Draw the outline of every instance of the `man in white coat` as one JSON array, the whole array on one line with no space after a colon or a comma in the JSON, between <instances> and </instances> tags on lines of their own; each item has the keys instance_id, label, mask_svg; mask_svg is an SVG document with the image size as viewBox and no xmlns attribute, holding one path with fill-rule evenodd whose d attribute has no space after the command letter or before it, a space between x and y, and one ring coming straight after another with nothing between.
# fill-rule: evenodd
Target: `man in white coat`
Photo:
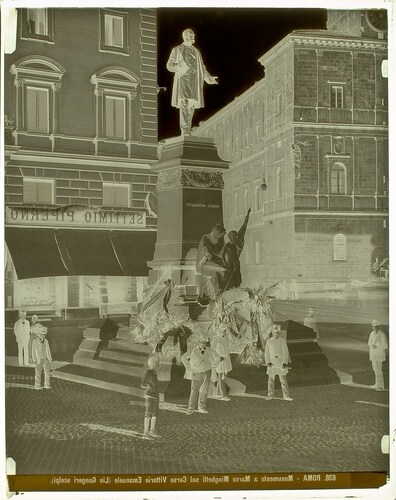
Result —
<instances>
[{"instance_id":1,"label":"man in white coat","mask_svg":"<svg viewBox=\"0 0 396 500\"><path fill-rule=\"evenodd\" d=\"M30 324L26 317L26 311L22 309L19 313L19 318L14 325L14 332L18 346L18 361L20 366L29 366L29 351L30 329Z\"/></svg>"},{"instance_id":2,"label":"man in white coat","mask_svg":"<svg viewBox=\"0 0 396 500\"><path fill-rule=\"evenodd\" d=\"M47 328L41 325L37 332L37 336L32 343L32 357L35 368L35 389L38 390L42 389L41 382L41 374L44 369L44 389L50 389L50 371L52 359L49 343L45 337L47 333Z\"/></svg>"},{"instance_id":3,"label":"man in white coat","mask_svg":"<svg viewBox=\"0 0 396 500\"><path fill-rule=\"evenodd\" d=\"M182 134L187 135L191 134L192 120L195 109L204 107L203 89L204 81L209 84L217 84L217 77L211 76L206 69L203 63L202 57L199 50L192 45L195 43L195 33L190 29L185 29L182 34L183 40L182 44L172 49L169 59L166 66L169 71L175 73L172 92L172 98L171 105L180 109L180 126Z\"/></svg>"},{"instance_id":4,"label":"man in white coat","mask_svg":"<svg viewBox=\"0 0 396 500\"><path fill-rule=\"evenodd\" d=\"M267 340L265 350L265 361L267 366L268 384L268 399L272 399L274 395L275 376L278 375L280 380L284 401L293 401L289 394L288 384L286 378L288 371L287 367L289 359L289 353L286 340L280 337L280 324L274 324L273 327L272 336Z\"/></svg>"},{"instance_id":5,"label":"man in white coat","mask_svg":"<svg viewBox=\"0 0 396 500\"><path fill-rule=\"evenodd\" d=\"M211 348L220 356L220 361L216 368L217 380L216 397L223 401L231 401L227 394L225 380L227 373L231 371L232 367L230 355L230 344L227 335L227 325L221 324L218 329L217 334L213 338L211 342Z\"/></svg>"},{"instance_id":6,"label":"man in white coat","mask_svg":"<svg viewBox=\"0 0 396 500\"><path fill-rule=\"evenodd\" d=\"M190 396L188 404L187 414L191 415L195 411L198 405L198 412L203 413L208 413L206 406L206 402L211 379L214 383L217 379L216 368L220 361L220 356L214 350L209 347L209 342L207 338L201 338L197 346L189 350L180 358L186 369L186 378L191 378L191 387Z\"/></svg>"},{"instance_id":7,"label":"man in white coat","mask_svg":"<svg viewBox=\"0 0 396 500\"><path fill-rule=\"evenodd\" d=\"M379 321L375 320L372 323L373 329L370 334L368 342L369 350L369 358L372 364L373 369L375 376L375 385L372 387L379 391L384 391L384 378L382 368L382 362L386 360L385 352L388 347L387 337L385 333L379 329L380 325Z\"/></svg>"}]
</instances>

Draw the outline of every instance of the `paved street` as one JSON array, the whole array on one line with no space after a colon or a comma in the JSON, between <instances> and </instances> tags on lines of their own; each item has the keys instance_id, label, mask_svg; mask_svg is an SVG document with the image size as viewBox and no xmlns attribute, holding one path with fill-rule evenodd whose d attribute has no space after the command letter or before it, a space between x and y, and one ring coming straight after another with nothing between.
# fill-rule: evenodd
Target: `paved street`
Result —
<instances>
[{"instance_id":1,"label":"paved street","mask_svg":"<svg viewBox=\"0 0 396 500\"><path fill-rule=\"evenodd\" d=\"M370 318L380 311L367 310L359 324L344 321L347 310L338 309L331 322L324 305L317 315L322 318L319 343L328 358L331 367L346 374L355 385L333 385L290 388L294 402L285 402L280 399L266 400L263 392L232 397L230 402L208 401L209 414L185 415L186 399L164 402L158 418L158 430L163 437L152 443L142 439L144 409L141 402L133 401L130 396L54 378L51 391L33 391L33 368L6 367L7 454L16 461L18 474L171 473L289 472L322 471L383 471L388 469L388 456L381 453L380 442L383 435L388 433L389 391L377 392L368 387L375 382L367 351L367 336L370 330ZM299 321L306 310L306 304L286 302L276 304L279 313ZM388 378L387 364L384 371ZM263 379L262 389L267 385Z\"/></svg>"},{"instance_id":2,"label":"paved street","mask_svg":"<svg viewBox=\"0 0 396 500\"><path fill-rule=\"evenodd\" d=\"M209 415L195 414L187 416L184 412L186 400L165 405L158 418L158 429L163 437L155 442L144 441L141 437L144 407L129 404L129 396L53 378L51 391L35 391L30 388L33 382L32 370L12 368L7 375L7 454L16 460L18 474L52 473L170 473L316 471L387 471L388 458L380 453L381 436L387 433L388 393L369 389L335 385L292 389L291 393L295 400L289 403L278 399L267 401L260 394L241 397L233 397L230 402L208 401Z\"/></svg>"}]
</instances>

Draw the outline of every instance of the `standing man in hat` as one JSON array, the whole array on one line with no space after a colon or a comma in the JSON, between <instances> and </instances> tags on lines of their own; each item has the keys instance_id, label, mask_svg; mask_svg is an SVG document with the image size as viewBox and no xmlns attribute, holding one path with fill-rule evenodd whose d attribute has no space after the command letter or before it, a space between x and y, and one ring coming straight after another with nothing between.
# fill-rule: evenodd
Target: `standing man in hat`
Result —
<instances>
[{"instance_id":1,"label":"standing man in hat","mask_svg":"<svg viewBox=\"0 0 396 500\"><path fill-rule=\"evenodd\" d=\"M280 337L280 325L275 323L273 326L272 335L266 342L265 351L265 360L267 365L268 385L268 395L267 399L272 399L274 395L275 378L277 374L280 380L284 401L293 401L289 394L289 389L286 377L288 370L289 353L286 340Z\"/></svg>"},{"instance_id":2,"label":"standing man in hat","mask_svg":"<svg viewBox=\"0 0 396 500\"><path fill-rule=\"evenodd\" d=\"M372 323L373 329L369 336L368 344L369 348L369 358L372 364L373 369L375 376L375 385L372 387L379 391L384 391L384 378L382 368L382 362L386 360L385 352L388 347L387 337L385 333L379 329L380 325L379 320L374 320Z\"/></svg>"},{"instance_id":3,"label":"standing man in hat","mask_svg":"<svg viewBox=\"0 0 396 500\"><path fill-rule=\"evenodd\" d=\"M189 350L182 356L181 360L186 369L186 373L185 378L191 378L191 390L188 405L187 414L190 415L198 408L199 413L207 414L206 403L209 387L210 379L213 382L217 381L217 377L216 368L220 362L220 356L214 350L209 347L209 338L202 337L197 346Z\"/></svg>"},{"instance_id":4,"label":"standing man in hat","mask_svg":"<svg viewBox=\"0 0 396 500\"><path fill-rule=\"evenodd\" d=\"M41 325L41 326L37 331L37 337L33 340L32 345L32 356L33 362L35 366L35 389L38 390L42 389L41 382L41 375L44 368L44 389L51 389L50 382L50 371L52 359L49 343L45 337L47 333L47 328Z\"/></svg>"},{"instance_id":5,"label":"standing man in hat","mask_svg":"<svg viewBox=\"0 0 396 500\"><path fill-rule=\"evenodd\" d=\"M204 107L203 88L204 82L211 84L217 84L217 77L211 76L206 69L203 63L202 57L199 50L192 45L195 43L195 34L192 29L187 29L182 32L183 43L172 49L169 59L166 66L169 71L174 73L174 80L173 84L171 105L180 109L180 128L183 135L191 135L192 120L195 109Z\"/></svg>"},{"instance_id":6,"label":"standing man in hat","mask_svg":"<svg viewBox=\"0 0 396 500\"><path fill-rule=\"evenodd\" d=\"M26 318L26 311L22 309L19 313L19 318L16 322L14 326L14 332L18 346L18 361L20 366L29 366L29 351L30 329L30 322Z\"/></svg>"}]
</instances>

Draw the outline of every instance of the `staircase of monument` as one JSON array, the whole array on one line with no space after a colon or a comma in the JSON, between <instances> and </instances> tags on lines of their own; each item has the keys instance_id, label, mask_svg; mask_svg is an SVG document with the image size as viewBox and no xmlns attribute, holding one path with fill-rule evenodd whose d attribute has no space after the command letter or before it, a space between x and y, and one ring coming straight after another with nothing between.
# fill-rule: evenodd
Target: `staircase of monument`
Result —
<instances>
[{"instance_id":1,"label":"staircase of monument","mask_svg":"<svg viewBox=\"0 0 396 500\"><path fill-rule=\"evenodd\" d=\"M107 340L101 340L99 328L85 328L84 333L84 338L73 358L73 362L55 370L53 376L61 379L105 389L128 394L134 398L143 401L143 390L140 385L142 377L151 349L148 345L133 343L130 339L130 327L121 326L115 339ZM160 391L163 391L163 383L160 383Z\"/></svg>"}]
</instances>

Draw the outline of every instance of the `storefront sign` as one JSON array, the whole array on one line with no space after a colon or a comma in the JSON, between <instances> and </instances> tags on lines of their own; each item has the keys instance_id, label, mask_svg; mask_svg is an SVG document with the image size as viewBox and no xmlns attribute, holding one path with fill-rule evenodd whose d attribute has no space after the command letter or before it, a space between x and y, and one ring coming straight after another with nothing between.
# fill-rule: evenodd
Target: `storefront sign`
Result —
<instances>
[{"instance_id":1,"label":"storefront sign","mask_svg":"<svg viewBox=\"0 0 396 500\"><path fill-rule=\"evenodd\" d=\"M17 207L6 207L6 224L9 225L64 227L79 227L124 229L131 228L144 228L146 225L146 214L142 212L114 211L107 211L99 209L81 208L77 208L57 209Z\"/></svg>"}]
</instances>

